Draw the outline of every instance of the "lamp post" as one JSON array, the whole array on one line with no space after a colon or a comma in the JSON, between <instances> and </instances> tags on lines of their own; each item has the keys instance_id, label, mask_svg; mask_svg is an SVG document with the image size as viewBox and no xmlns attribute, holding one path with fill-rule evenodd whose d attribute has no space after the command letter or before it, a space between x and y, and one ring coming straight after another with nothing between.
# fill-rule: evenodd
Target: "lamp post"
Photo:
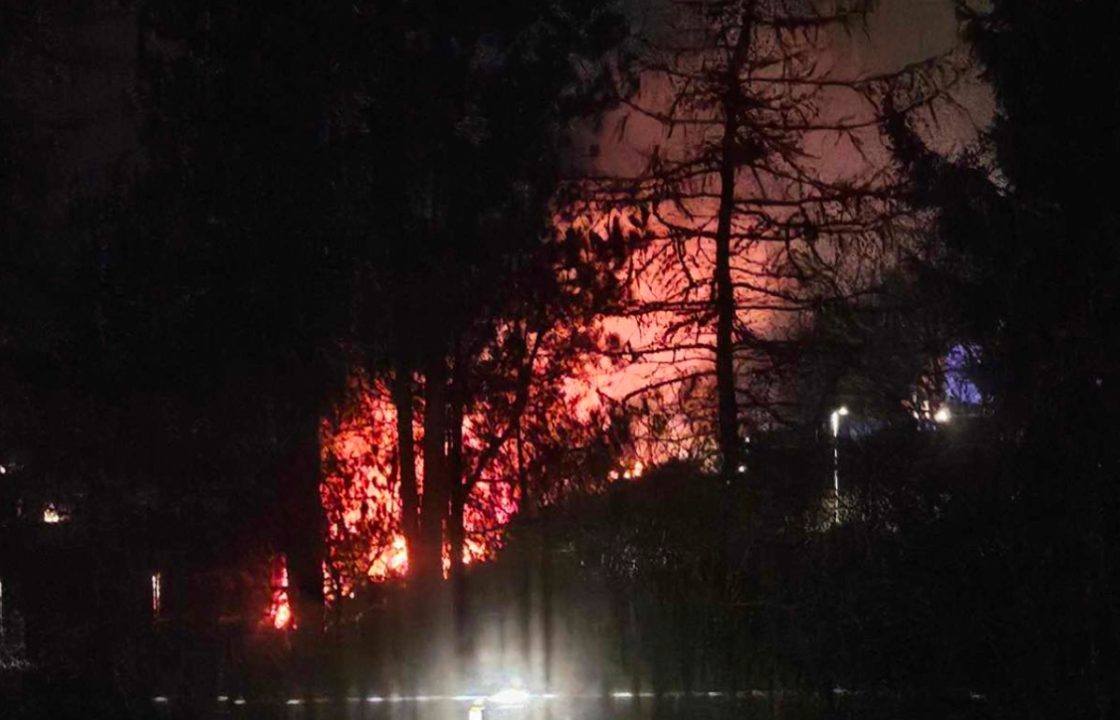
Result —
<instances>
[{"instance_id":1,"label":"lamp post","mask_svg":"<svg viewBox=\"0 0 1120 720\"><path fill-rule=\"evenodd\" d=\"M841 418L848 415L849 411L846 406L842 406L831 412L830 422L833 439L833 470L834 490L835 512L835 521L838 525L840 521L840 501L839 478L838 439Z\"/></svg>"}]
</instances>

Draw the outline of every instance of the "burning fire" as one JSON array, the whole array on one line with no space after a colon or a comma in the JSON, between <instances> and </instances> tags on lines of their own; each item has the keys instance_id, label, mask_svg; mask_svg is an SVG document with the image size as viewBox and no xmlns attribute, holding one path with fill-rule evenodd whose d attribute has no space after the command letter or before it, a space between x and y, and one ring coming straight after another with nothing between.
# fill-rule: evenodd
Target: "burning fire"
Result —
<instances>
[{"instance_id":1,"label":"burning fire","mask_svg":"<svg viewBox=\"0 0 1120 720\"><path fill-rule=\"evenodd\" d=\"M276 630L292 629L296 628L289 595L289 580L286 555L280 554L273 559L270 577L271 599L267 619Z\"/></svg>"},{"instance_id":2,"label":"burning fire","mask_svg":"<svg viewBox=\"0 0 1120 720\"><path fill-rule=\"evenodd\" d=\"M538 501L562 491L569 478L551 479L556 447L575 447L601 437L610 425L604 399L645 406L645 426L630 433L630 446L599 482L640 479L650 466L674 458L687 459L711 454L700 438L712 436L697 425L713 422L709 392L711 331L699 317L672 333L678 318L670 309L631 317L597 318L591 328L571 326L553 329L531 371L543 381L533 385L521 422L526 442L517 450L512 441L503 446L470 489L464 512L463 564L491 559L502 545L502 529L519 511L523 478L532 476ZM327 556L324 566L324 593L328 600L352 597L365 585L407 576L410 560L403 529L395 410L388 387L380 379L356 374L351 381L349 399L320 425L322 479L320 495L327 523ZM684 244L694 257L686 268L679 267L661 217L654 215L647 228L656 238L641 266L622 279L632 287L633 296L654 306L663 298L687 304L707 301L708 284L677 288L683 276L707 277L712 272L695 239ZM501 436L510 398L478 399L464 419L462 446L465 468L485 453L486 439ZM610 211L571 226L602 238L609 224L627 220L625 213ZM418 492L423 494L423 411L417 411L413 426ZM550 358L564 358L568 348L596 344L605 351L563 364L548 365ZM762 334L771 328L767 319L774 313L750 311L751 329ZM740 254L745 262L764 263L766 254L758 251ZM450 566L451 550L444 546L444 574Z\"/></svg>"},{"instance_id":3,"label":"burning fire","mask_svg":"<svg viewBox=\"0 0 1120 720\"><path fill-rule=\"evenodd\" d=\"M353 402L333 421L324 421L321 431L321 454L323 473L320 495L328 523L328 557L324 568L325 594L328 599L352 597L364 582L381 582L406 576L410 565L401 519L402 505L396 455L396 413L387 389L381 383L355 379L352 388ZM464 517L465 537L462 560L465 565L492 557L500 545L500 530L518 511L519 491L511 484L486 475L473 486L467 499ZM418 421L414 427L419 491L423 492L422 426ZM465 423L464 455L476 453L481 444L471 430L476 426L468 416ZM450 549L445 546L443 563L445 576L450 568Z\"/></svg>"}]
</instances>

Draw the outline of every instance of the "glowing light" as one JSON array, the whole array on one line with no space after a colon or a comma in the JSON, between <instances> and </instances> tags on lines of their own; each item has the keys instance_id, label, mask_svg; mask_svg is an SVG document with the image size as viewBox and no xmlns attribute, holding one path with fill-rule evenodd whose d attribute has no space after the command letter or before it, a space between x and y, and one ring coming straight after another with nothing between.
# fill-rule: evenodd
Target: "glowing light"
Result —
<instances>
[{"instance_id":1,"label":"glowing light","mask_svg":"<svg viewBox=\"0 0 1120 720\"><path fill-rule=\"evenodd\" d=\"M291 623L292 615L290 607L285 599L284 603L278 607L273 617L273 621L275 629L284 629Z\"/></svg>"},{"instance_id":2,"label":"glowing light","mask_svg":"<svg viewBox=\"0 0 1120 720\"><path fill-rule=\"evenodd\" d=\"M273 559L271 577L272 596L268 612L267 619L276 630L295 629L294 619L289 596L289 582L286 555L280 554Z\"/></svg>"},{"instance_id":3,"label":"glowing light","mask_svg":"<svg viewBox=\"0 0 1120 720\"><path fill-rule=\"evenodd\" d=\"M47 524L58 524L64 522L68 519L67 513L53 504L50 504L43 510L42 521Z\"/></svg>"},{"instance_id":4,"label":"glowing light","mask_svg":"<svg viewBox=\"0 0 1120 720\"><path fill-rule=\"evenodd\" d=\"M161 573L157 571L151 575L151 606L153 618L159 618L162 607L161 599L162 591L162 577Z\"/></svg>"},{"instance_id":5,"label":"glowing light","mask_svg":"<svg viewBox=\"0 0 1120 720\"><path fill-rule=\"evenodd\" d=\"M370 564L367 574L370 579L381 581L394 577L401 577L407 573L408 565L408 554L406 541L403 535L398 534L393 539L389 548L381 553L377 553ZM349 595L345 590L342 594Z\"/></svg>"},{"instance_id":6,"label":"glowing light","mask_svg":"<svg viewBox=\"0 0 1120 720\"><path fill-rule=\"evenodd\" d=\"M839 448L838 439L840 423L841 418L848 415L849 411L846 406L842 406L832 412L830 416L831 429L834 440L833 445L833 456L834 506L834 519L835 523L839 524L841 520L840 503L841 502L839 480Z\"/></svg>"},{"instance_id":7,"label":"glowing light","mask_svg":"<svg viewBox=\"0 0 1120 720\"><path fill-rule=\"evenodd\" d=\"M952 418L950 409L946 406L942 406L934 413L933 417L934 421L940 424L944 424L950 422Z\"/></svg>"},{"instance_id":8,"label":"glowing light","mask_svg":"<svg viewBox=\"0 0 1120 720\"><path fill-rule=\"evenodd\" d=\"M531 696L526 690L518 688L511 687L500 690L489 697L488 700L494 704L512 706L523 705L529 702Z\"/></svg>"},{"instance_id":9,"label":"glowing light","mask_svg":"<svg viewBox=\"0 0 1120 720\"><path fill-rule=\"evenodd\" d=\"M832 431L834 437L838 435L840 422L840 418L849 415L849 409L845 406L841 406L841 407L833 411L830 416L830 420Z\"/></svg>"},{"instance_id":10,"label":"glowing light","mask_svg":"<svg viewBox=\"0 0 1120 720\"><path fill-rule=\"evenodd\" d=\"M354 377L348 402L340 408L339 416L321 424L320 432L323 475L320 497L327 520L327 557L324 566L324 591L329 602L357 596L366 582L378 583L405 577L409 570L409 555L402 522L403 505L398 468L396 413L387 388L380 382ZM484 473L474 484L468 496L463 518L466 533L461 558L465 565L492 559L502 544L501 530L517 512L520 497L516 484L504 482L513 461L512 449L498 453L492 472ZM493 430L487 422L483 408L464 419L463 450L466 461L478 458ZM423 495L423 425L421 412L413 426L416 455L417 491ZM448 574L451 564L450 547L443 548L444 575Z\"/></svg>"},{"instance_id":11,"label":"glowing light","mask_svg":"<svg viewBox=\"0 0 1120 720\"><path fill-rule=\"evenodd\" d=\"M616 481L620 479L624 479L628 480L635 479L639 479L643 474L646 468L645 464L639 460L628 466L623 465L621 470L611 470L607 476L610 481Z\"/></svg>"},{"instance_id":12,"label":"glowing light","mask_svg":"<svg viewBox=\"0 0 1120 720\"><path fill-rule=\"evenodd\" d=\"M969 378L970 371L976 364L978 359L983 356L981 349L976 346L958 344L951 348L943 360L945 368L945 392L948 398L959 403L970 405L980 405L983 401L983 396L980 390Z\"/></svg>"},{"instance_id":13,"label":"glowing light","mask_svg":"<svg viewBox=\"0 0 1120 720\"><path fill-rule=\"evenodd\" d=\"M472 704L468 711L468 720L483 720L483 707L479 704Z\"/></svg>"}]
</instances>

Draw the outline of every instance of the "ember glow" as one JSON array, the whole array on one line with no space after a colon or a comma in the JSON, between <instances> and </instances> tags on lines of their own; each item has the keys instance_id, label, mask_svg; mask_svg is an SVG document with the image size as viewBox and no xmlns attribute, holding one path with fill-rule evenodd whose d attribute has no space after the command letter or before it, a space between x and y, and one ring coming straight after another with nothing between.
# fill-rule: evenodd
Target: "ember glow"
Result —
<instances>
[{"instance_id":1,"label":"ember glow","mask_svg":"<svg viewBox=\"0 0 1120 720\"><path fill-rule=\"evenodd\" d=\"M512 440L500 448L472 485L464 509L464 565L492 559L502 544L502 530L520 510L523 478L532 477L538 503L556 497L571 480L555 470L556 448L572 449L601 440L610 430L610 405L619 404L658 406L651 430L633 431L627 447L616 447L611 469L600 469L597 483L640 479L648 468L671 459L688 459L702 454L694 422L706 407L680 399L699 390L680 390L676 377L703 373L712 362L705 352L653 349L666 337L674 317L670 311L633 317L597 318L591 327L553 327L533 371L542 381L533 384L521 424L524 440L519 450ZM321 474L320 496L327 523L327 558L324 564L324 594L330 600L354 597L364 585L407 577L409 556L401 518L402 508L395 408L385 381L357 374L351 380L349 396L320 426ZM512 398L478 398L464 416L462 444L465 468L486 454L488 439L502 435ZM634 293L651 301L673 293L654 268L642 273L624 272L623 281L632 284ZM423 407L418 399L413 426L418 492L423 495ZM619 212L606 212L594 220L571 225L601 239L614 219L625 221ZM551 358L565 356L561 349L586 341L598 349L562 367L549 365ZM442 551L445 577L452 561L447 544Z\"/></svg>"},{"instance_id":2,"label":"ember glow","mask_svg":"<svg viewBox=\"0 0 1120 720\"><path fill-rule=\"evenodd\" d=\"M352 597L363 583L403 578L409 570L408 553L401 520L402 505L396 453L396 411L384 384L355 379L352 384L352 401L332 420L324 421L321 430L321 457L324 477L319 491L328 523L328 558L324 568L326 596L330 599ZM465 537L462 560L464 564L492 558L500 545L500 530L518 511L519 492L513 484L487 476L475 483L468 497L464 515ZM422 425L419 421L413 426L416 446L418 490L423 493ZM472 430L477 426L469 416L464 423L464 454L476 452L480 446ZM443 561L445 576L450 566L449 549L445 544Z\"/></svg>"},{"instance_id":3,"label":"ember glow","mask_svg":"<svg viewBox=\"0 0 1120 720\"><path fill-rule=\"evenodd\" d=\"M295 624L289 594L289 580L286 555L280 554L273 559L270 576L271 599L267 616L267 620L276 630L295 629Z\"/></svg>"}]
</instances>

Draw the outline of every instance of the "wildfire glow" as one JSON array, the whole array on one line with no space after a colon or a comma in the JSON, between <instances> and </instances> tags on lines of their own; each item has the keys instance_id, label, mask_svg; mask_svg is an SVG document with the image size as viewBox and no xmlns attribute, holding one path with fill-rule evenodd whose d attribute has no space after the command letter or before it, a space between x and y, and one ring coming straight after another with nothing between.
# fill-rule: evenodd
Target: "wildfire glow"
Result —
<instances>
[{"instance_id":1,"label":"wildfire glow","mask_svg":"<svg viewBox=\"0 0 1120 720\"><path fill-rule=\"evenodd\" d=\"M368 575L375 580L382 580L403 575L407 572L408 564L408 553L404 536L396 535L387 551L379 554L375 557L368 571Z\"/></svg>"},{"instance_id":2,"label":"wildfire glow","mask_svg":"<svg viewBox=\"0 0 1120 720\"><path fill-rule=\"evenodd\" d=\"M381 582L406 576L409 566L408 550L402 528L399 471L396 455L396 411L383 384L354 380L353 401L333 422L324 421L321 432L321 454L324 478L319 492L328 522L328 557L324 572L327 598L352 597L363 582ZM462 559L465 565L492 557L500 545L499 530L518 512L519 491L508 482L498 482L488 475L474 484L468 497L464 514L465 539ZM482 445L474 435L475 424L469 416L464 423L463 453L471 458ZM413 427L416 447L418 491L423 492L422 425L418 420ZM450 567L449 548L444 547L444 574Z\"/></svg>"},{"instance_id":3,"label":"wildfire glow","mask_svg":"<svg viewBox=\"0 0 1120 720\"><path fill-rule=\"evenodd\" d=\"M630 480L641 478L645 470L645 466L643 462L638 460L628 466L624 466L622 470L611 470L607 478L613 481L621 479Z\"/></svg>"},{"instance_id":4,"label":"wildfire glow","mask_svg":"<svg viewBox=\"0 0 1120 720\"><path fill-rule=\"evenodd\" d=\"M271 597L267 619L276 630L295 629L294 619L289 596L289 581L286 556L280 554L274 558L270 575Z\"/></svg>"},{"instance_id":5,"label":"wildfire glow","mask_svg":"<svg viewBox=\"0 0 1120 720\"><path fill-rule=\"evenodd\" d=\"M710 353L703 349L679 349L676 344L697 348L710 341L710 329L698 326L688 342L667 335L675 317L671 311L657 311L640 317L598 318L588 327L574 325L550 329L531 370L541 381L532 385L516 437L507 433L513 393L504 386L472 400L465 413L462 436L463 468L476 471L464 505L462 563L469 564L492 559L502 545L502 530L520 510L522 487L532 488L534 502L546 503L585 478L565 476L561 451L599 443L610 427L613 404L646 405L646 427L633 428L627 446L610 471L597 470L596 482L641 479L648 467L675 458L688 459L710 454L701 425L710 421ZM329 600L354 597L363 585L406 577L409 570L408 550L403 532L400 469L397 453L396 411L388 388L380 378L354 374L348 399L320 427L322 479L320 495L327 523L327 557L324 566L324 591ZM627 280L641 300L706 301L707 284L685 291L664 279L690 273L700 278L710 274L710 263L697 251L698 259L681 271L669 257L654 257L646 270ZM423 401L417 397L413 425L418 493L423 495ZM605 226L623 215L614 211L573 227L606 238ZM497 332L496 350L485 355L498 363L501 343L517 329L512 325ZM749 324L756 333L767 329L769 313L753 312ZM572 360L569 348L596 346L601 350ZM496 437L512 438L492 454L486 444ZM444 575L451 565L451 549L443 547ZM529 333L519 347L532 347L539 336ZM743 262L762 262L766 257L742 253ZM650 226L661 235L665 229L654 217ZM488 467L477 469L474 462L488 457Z\"/></svg>"}]
</instances>

